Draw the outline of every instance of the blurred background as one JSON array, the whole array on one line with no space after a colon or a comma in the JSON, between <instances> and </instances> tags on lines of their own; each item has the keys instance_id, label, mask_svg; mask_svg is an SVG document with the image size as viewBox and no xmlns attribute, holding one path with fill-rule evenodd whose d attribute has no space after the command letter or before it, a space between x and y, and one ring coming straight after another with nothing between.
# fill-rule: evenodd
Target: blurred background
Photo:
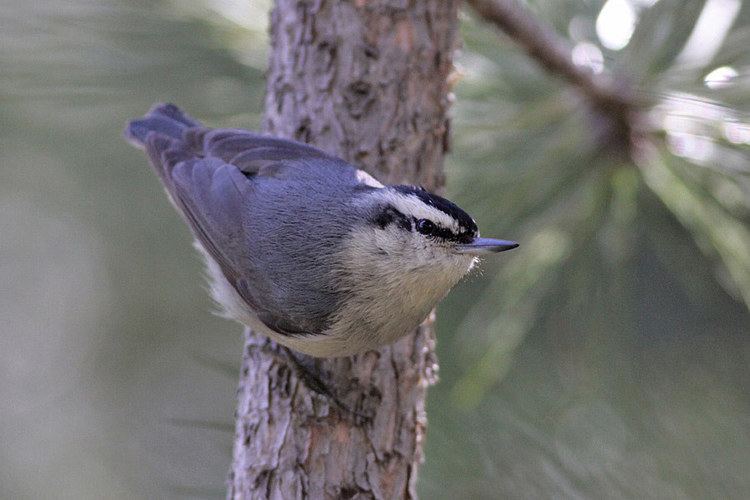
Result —
<instances>
[{"instance_id":1,"label":"blurred background","mask_svg":"<svg viewBox=\"0 0 750 500\"><path fill-rule=\"evenodd\" d=\"M520 240L522 248L486 263L439 308L438 341L442 381L429 392L430 427L419 489L424 498L746 498L750 493L750 22L750 4L738 0L536 0L526 5L571 44L574 61L592 72L627 82L640 106L637 148L625 153L601 138L599 120L576 90L535 63L507 37L465 11L462 16L463 47L457 61L462 78L455 89L453 152L447 159L448 195L473 214L485 234ZM257 128L262 113L268 0L69 0L65 2L4 0L0 22L0 498L222 498L231 452L235 385L241 343L239 326L215 317L188 234L143 159L119 136L124 123L161 99L176 102L209 124Z\"/></svg>"}]
</instances>

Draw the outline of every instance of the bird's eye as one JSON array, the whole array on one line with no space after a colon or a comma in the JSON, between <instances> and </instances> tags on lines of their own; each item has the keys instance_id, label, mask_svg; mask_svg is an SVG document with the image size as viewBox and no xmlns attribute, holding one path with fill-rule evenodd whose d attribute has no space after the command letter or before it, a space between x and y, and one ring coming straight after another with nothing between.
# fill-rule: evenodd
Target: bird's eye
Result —
<instances>
[{"instance_id":1,"label":"bird's eye","mask_svg":"<svg viewBox=\"0 0 750 500\"><path fill-rule=\"evenodd\" d=\"M426 235L430 235L434 232L436 228L435 224L431 221L426 219L419 219L416 224L416 228L419 233Z\"/></svg>"}]
</instances>

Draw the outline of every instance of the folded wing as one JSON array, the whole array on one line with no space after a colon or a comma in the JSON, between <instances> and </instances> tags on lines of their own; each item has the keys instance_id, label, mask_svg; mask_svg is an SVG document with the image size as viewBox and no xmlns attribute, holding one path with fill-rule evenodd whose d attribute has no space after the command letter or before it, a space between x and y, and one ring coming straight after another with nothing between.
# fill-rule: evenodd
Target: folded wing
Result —
<instances>
[{"instance_id":1,"label":"folded wing","mask_svg":"<svg viewBox=\"0 0 750 500\"><path fill-rule=\"evenodd\" d=\"M257 181L261 178L290 178L305 177L305 172L314 172L319 175L330 167L332 175L351 179L352 183L359 182L354 168L314 147L236 129L207 129L172 105L162 104L152 108L144 118L131 121L124 134L135 145L144 149L174 203L207 253L219 266L225 278L268 327L283 335L317 334L325 328L325 318L319 316L292 321L286 311L286 305L274 300L277 283L269 282L262 269L255 269L251 242L260 235L249 234L242 217L247 214L252 197L257 194ZM316 169L305 168L315 162Z\"/></svg>"}]
</instances>

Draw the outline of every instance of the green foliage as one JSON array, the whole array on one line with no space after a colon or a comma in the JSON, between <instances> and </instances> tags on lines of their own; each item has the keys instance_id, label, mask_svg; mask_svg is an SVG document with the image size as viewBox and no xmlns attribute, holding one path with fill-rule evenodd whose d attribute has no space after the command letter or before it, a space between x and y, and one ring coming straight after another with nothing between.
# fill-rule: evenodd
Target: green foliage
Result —
<instances>
[{"instance_id":1,"label":"green foliage","mask_svg":"<svg viewBox=\"0 0 750 500\"><path fill-rule=\"evenodd\" d=\"M442 383L431 392L431 429L422 491L428 498L466 496L483 498L572 496L637 498L741 496L750 489L744 470L750 465L750 437L740 422L750 409L746 391L750 293L750 156L747 107L750 100L746 44L749 19L743 7L716 54L698 65L681 55L707 2L661 2L641 10L631 42L620 52L603 49L605 73L632 86L641 108L632 160L597 144L597 125L585 98L556 77L547 74L502 35L472 17L462 26L466 45L459 61L466 76L456 90L454 151L449 160L449 193L476 216L484 235L518 239L520 249L482 264L482 276L471 280L441 308L439 335ZM533 9L563 31L575 15L577 30L593 36L569 41L596 43L594 21L602 5L535 2ZM719 66L731 66L740 74L722 88L708 88L703 78Z\"/></svg>"}]
</instances>

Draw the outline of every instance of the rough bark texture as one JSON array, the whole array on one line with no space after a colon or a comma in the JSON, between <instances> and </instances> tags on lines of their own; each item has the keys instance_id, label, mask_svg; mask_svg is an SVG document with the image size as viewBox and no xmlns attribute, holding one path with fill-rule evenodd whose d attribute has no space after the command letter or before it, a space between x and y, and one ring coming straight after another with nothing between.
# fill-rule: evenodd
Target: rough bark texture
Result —
<instances>
[{"instance_id":1,"label":"rough bark texture","mask_svg":"<svg viewBox=\"0 0 750 500\"><path fill-rule=\"evenodd\" d=\"M442 161L448 142L449 77L457 30L457 2L452 0L278 0L271 18L272 50L268 75L265 128L269 133L313 143L354 163L385 183L417 183L434 190L443 185ZM426 424L425 405L426 388L436 379L432 318L416 332L393 345L355 357L317 361L340 400L358 412L373 415L370 422L355 418L306 388L275 344L246 330L237 409L235 443L228 498L414 498Z\"/></svg>"}]
</instances>

